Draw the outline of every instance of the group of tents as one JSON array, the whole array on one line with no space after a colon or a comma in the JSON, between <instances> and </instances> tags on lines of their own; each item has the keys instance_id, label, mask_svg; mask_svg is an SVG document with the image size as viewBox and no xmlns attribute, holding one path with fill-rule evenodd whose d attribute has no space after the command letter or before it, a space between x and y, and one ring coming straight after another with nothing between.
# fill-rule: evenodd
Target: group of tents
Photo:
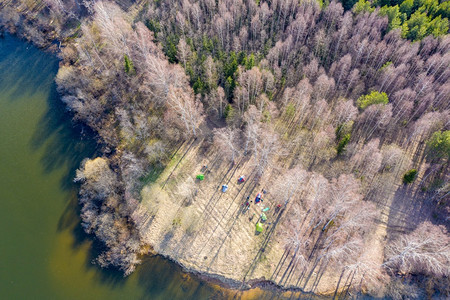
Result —
<instances>
[{"instance_id":1,"label":"group of tents","mask_svg":"<svg viewBox=\"0 0 450 300\"><path fill-rule=\"evenodd\" d=\"M259 233L263 232L264 227L262 222L264 222L267 220L267 216L264 212L270 209L268 207L264 209L260 217L260 219L256 224L256 231ZM261 193L258 193L255 199L255 203L257 203L262 202L261 195L262 197ZM200 174L196 175L196 179L200 180L198 181L203 181L204 179L204 174ZM245 180L245 176L241 175L238 180L238 183L243 183ZM224 184L223 186L222 184L222 192L224 192L225 193L228 189L228 185Z\"/></svg>"}]
</instances>

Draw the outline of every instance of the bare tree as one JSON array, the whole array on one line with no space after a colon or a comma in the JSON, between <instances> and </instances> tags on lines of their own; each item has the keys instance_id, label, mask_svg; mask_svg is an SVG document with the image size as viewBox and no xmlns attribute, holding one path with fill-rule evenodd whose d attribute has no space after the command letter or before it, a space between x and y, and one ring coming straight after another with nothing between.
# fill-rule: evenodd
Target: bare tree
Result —
<instances>
[{"instance_id":1,"label":"bare tree","mask_svg":"<svg viewBox=\"0 0 450 300\"><path fill-rule=\"evenodd\" d=\"M189 46L185 41L183 38L181 38L178 44L177 49L178 49L177 56L178 60L183 64L184 69L186 69L188 61L189 61L192 54Z\"/></svg>"},{"instance_id":2,"label":"bare tree","mask_svg":"<svg viewBox=\"0 0 450 300\"><path fill-rule=\"evenodd\" d=\"M177 190L178 195L184 200L186 200L186 204L189 205L193 202L198 192L198 190L192 177L188 177L185 181L178 185Z\"/></svg>"},{"instance_id":3,"label":"bare tree","mask_svg":"<svg viewBox=\"0 0 450 300\"><path fill-rule=\"evenodd\" d=\"M352 100L342 101L344 100L340 101L339 101L335 109L336 112L334 117L333 120L334 125L337 126L355 119L356 115L357 116L358 112L357 108L353 105L353 101Z\"/></svg>"},{"instance_id":4,"label":"bare tree","mask_svg":"<svg viewBox=\"0 0 450 300\"><path fill-rule=\"evenodd\" d=\"M198 127L203 118L203 106L201 102L197 99L195 99L192 93L186 91L180 88L170 88L168 95L167 104L167 116L173 123L177 124L182 127L185 131L185 135L189 136L190 135L197 136L198 132Z\"/></svg>"},{"instance_id":5,"label":"bare tree","mask_svg":"<svg viewBox=\"0 0 450 300\"><path fill-rule=\"evenodd\" d=\"M261 134L257 145L256 146L256 153L254 153L254 160L256 172L257 177L261 177L264 172L269 166L273 166L273 160L275 155L280 148L279 143L278 136L270 127L264 129Z\"/></svg>"},{"instance_id":6,"label":"bare tree","mask_svg":"<svg viewBox=\"0 0 450 300\"><path fill-rule=\"evenodd\" d=\"M405 156L405 152L398 146L394 144L390 144L382 147L382 154L381 169L384 171L395 172L404 165L409 165L408 160L409 159Z\"/></svg>"},{"instance_id":7,"label":"bare tree","mask_svg":"<svg viewBox=\"0 0 450 300\"><path fill-rule=\"evenodd\" d=\"M240 154L239 143L240 134L238 130L232 128L226 127L228 128L214 129L214 143L218 148L220 153L229 157L229 158L233 164L235 163Z\"/></svg>"},{"instance_id":8,"label":"bare tree","mask_svg":"<svg viewBox=\"0 0 450 300\"><path fill-rule=\"evenodd\" d=\"M450 238L444 226L434 225L428 221L419 225L416 230L409 234L401 235L394 241L386 245L385 261L383 266L392 273L411 274L424 274L439 277L450 275Z\"/></svg>"},{"instance_id":9,"label":"bare tree","mask_svg":"<svg viewBox=\"0 0 450 300\"><path fill-rule=\"evenodd\" d=\"M361 150L356 152L351 159L353 165L353 169L357 171L359 175L364 177L370 180L379 170L381 166L382 160L382 155L379 149L379 139L373 139L364 146Z\"/></svg>"},{"instance_id":10,"label":"bare tree","mask_svg":"<svg viewBox=\"0 0 450 300\"><path fill-rule=\"evenodd\" d=\"M250 151L257 154L258 147L258 141L261 134L261 120L262 116L260 112L254 105L250 105L248 109L244 115L244 120L246 123L244 131L245 141L244 152L244 156Z\"/></svg>"},{"instance_id":11,"label":"bare tree","mask_svg":"<svg viewBox=\"0 0 450 300\"><path fill-rule=\"evenodd\" d=\"M275 181L273 188L273 193L277 199L277 202L286 206L291 200L298 199L302 192L302 186L303 188L308 175L306 171L298 166L294 168L283 172L281 176Z\"/></svg>"},{"instance_id":12,"label":"bare tree","mask_svg":"<svg viewBox=\"0 0 450 300\"><path fill-rule=\"evenodd\" d=\"M80 169L77 170L76 175L74 181L79 182L84 182L83 193L86 193L92 197L106 198L109 195L115 193L115 188L116 190L118 184L117 177L110 168L107 160L100 157L98 157L92 160L86 160Z\"/></svg>"},{"instance_id":13,"label":"bare tree","mask_svg":"<svg viewBox=\"0 0 450 300\"><path fill-rule=\"evenodd\" d=\"M239 110L242 114L250 104L254 104L256 99L261 93L264 89L263 75L258 67L253 67L251 70L245 71L241 73L238 79L239 86L237 95L238 95L236 100L238 104Z\"/></svg>"}]
</instances>

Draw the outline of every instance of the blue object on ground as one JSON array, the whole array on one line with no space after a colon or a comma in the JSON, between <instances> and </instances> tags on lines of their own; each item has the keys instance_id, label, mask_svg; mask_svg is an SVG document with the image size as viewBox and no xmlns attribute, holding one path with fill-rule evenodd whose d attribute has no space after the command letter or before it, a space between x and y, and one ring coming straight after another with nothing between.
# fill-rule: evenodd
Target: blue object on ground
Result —
<instances>
[{"instance_id":1,"label":"blue object on ground","mask_svg":"<svg viewBox=\"0 0 450 300\"><path fill-rule=\"evenodd\" d=\"M222 185L222 192L226 192L228 188L228 185Z\"/></svg>"}]
</instances>

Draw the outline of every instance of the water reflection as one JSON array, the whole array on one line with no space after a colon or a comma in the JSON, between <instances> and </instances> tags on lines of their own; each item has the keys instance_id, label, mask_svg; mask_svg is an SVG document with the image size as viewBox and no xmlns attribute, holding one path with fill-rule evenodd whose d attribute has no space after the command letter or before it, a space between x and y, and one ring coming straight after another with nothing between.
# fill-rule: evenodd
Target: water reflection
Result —
<instances>
[{"instance_id":1,"label":"water reflection","mask_svg":"<svg viewBox=\"0 0 450 300\"><path fill-rule=\"evenodd\" d=\"M143 262L129 278L123 278L122 272L114 269L102 269L91 263L103 249L101 244L91 236L87 236L81 228L75 184L71 181L82 159L95 156L97 147L91 131L79 124L74 124L57 95L54 80L58 66L56 58L10 36L6 36L0 43L0 155L2 159L0 166L0 235L5 242L0 248L3 257L0 269L0 287L3 299L162 299L196 299L276 299L280 298L288 299L292 295L282 295L257 289L241 292L224 289L183 272L179 266L158 256L143 258Z\"/></svg>"},{"instance_id":2,"label":"water reflection","mask_svg":"<svg viewBox=\"0 0 450 300\"><path fill-rule=\"evenodd\" d=\"M75 171L79 166L82 160L87 157L93 157L96 152L96 143L94 137L94 133L86 126L82 124L72 122L69 114L66 110L64 105L57 95L56 89L56 85L53 81L50 87L50 93L46 103L49 108L41 118L31 140L31 147L34 152L45 144L45 149L44 154L41 159L45 172L49 173L65 164L69 169L61 180L61 187L65 189L73 189L72 181L75 175ZM55 66L55 70L51 74L56 74L57 66Z\"/></svg>"}]
</instances>

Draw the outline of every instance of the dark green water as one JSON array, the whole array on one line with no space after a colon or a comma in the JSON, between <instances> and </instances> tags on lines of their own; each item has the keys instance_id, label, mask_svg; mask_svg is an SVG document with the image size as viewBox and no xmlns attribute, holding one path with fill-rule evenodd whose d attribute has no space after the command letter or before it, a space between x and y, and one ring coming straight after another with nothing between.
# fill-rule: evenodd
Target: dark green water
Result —
<instances>
[{"instance_id":1,"label":"dark green water","mask_svg":"<svg viewBox=\"0 0 450 300\"><path fill-rule=\"evenodd\" d=\"M54 79L59 65L56 58L10 36L0 39L0 299L196 299L232 299L237 293L207 283L182 272L178 266L159 257L147 258L134 274L124 280L119 272L111 270L101 270L90 263L98 248L81 230L77 211L76 188L72 183L74 172L83 158L94 156L96 146L88 137L83 137L81 128L73 125L56 94ZM238 298L247 299L271 298L271 294L256 290L238 294Z\"/></svg>"}]
</instances>

